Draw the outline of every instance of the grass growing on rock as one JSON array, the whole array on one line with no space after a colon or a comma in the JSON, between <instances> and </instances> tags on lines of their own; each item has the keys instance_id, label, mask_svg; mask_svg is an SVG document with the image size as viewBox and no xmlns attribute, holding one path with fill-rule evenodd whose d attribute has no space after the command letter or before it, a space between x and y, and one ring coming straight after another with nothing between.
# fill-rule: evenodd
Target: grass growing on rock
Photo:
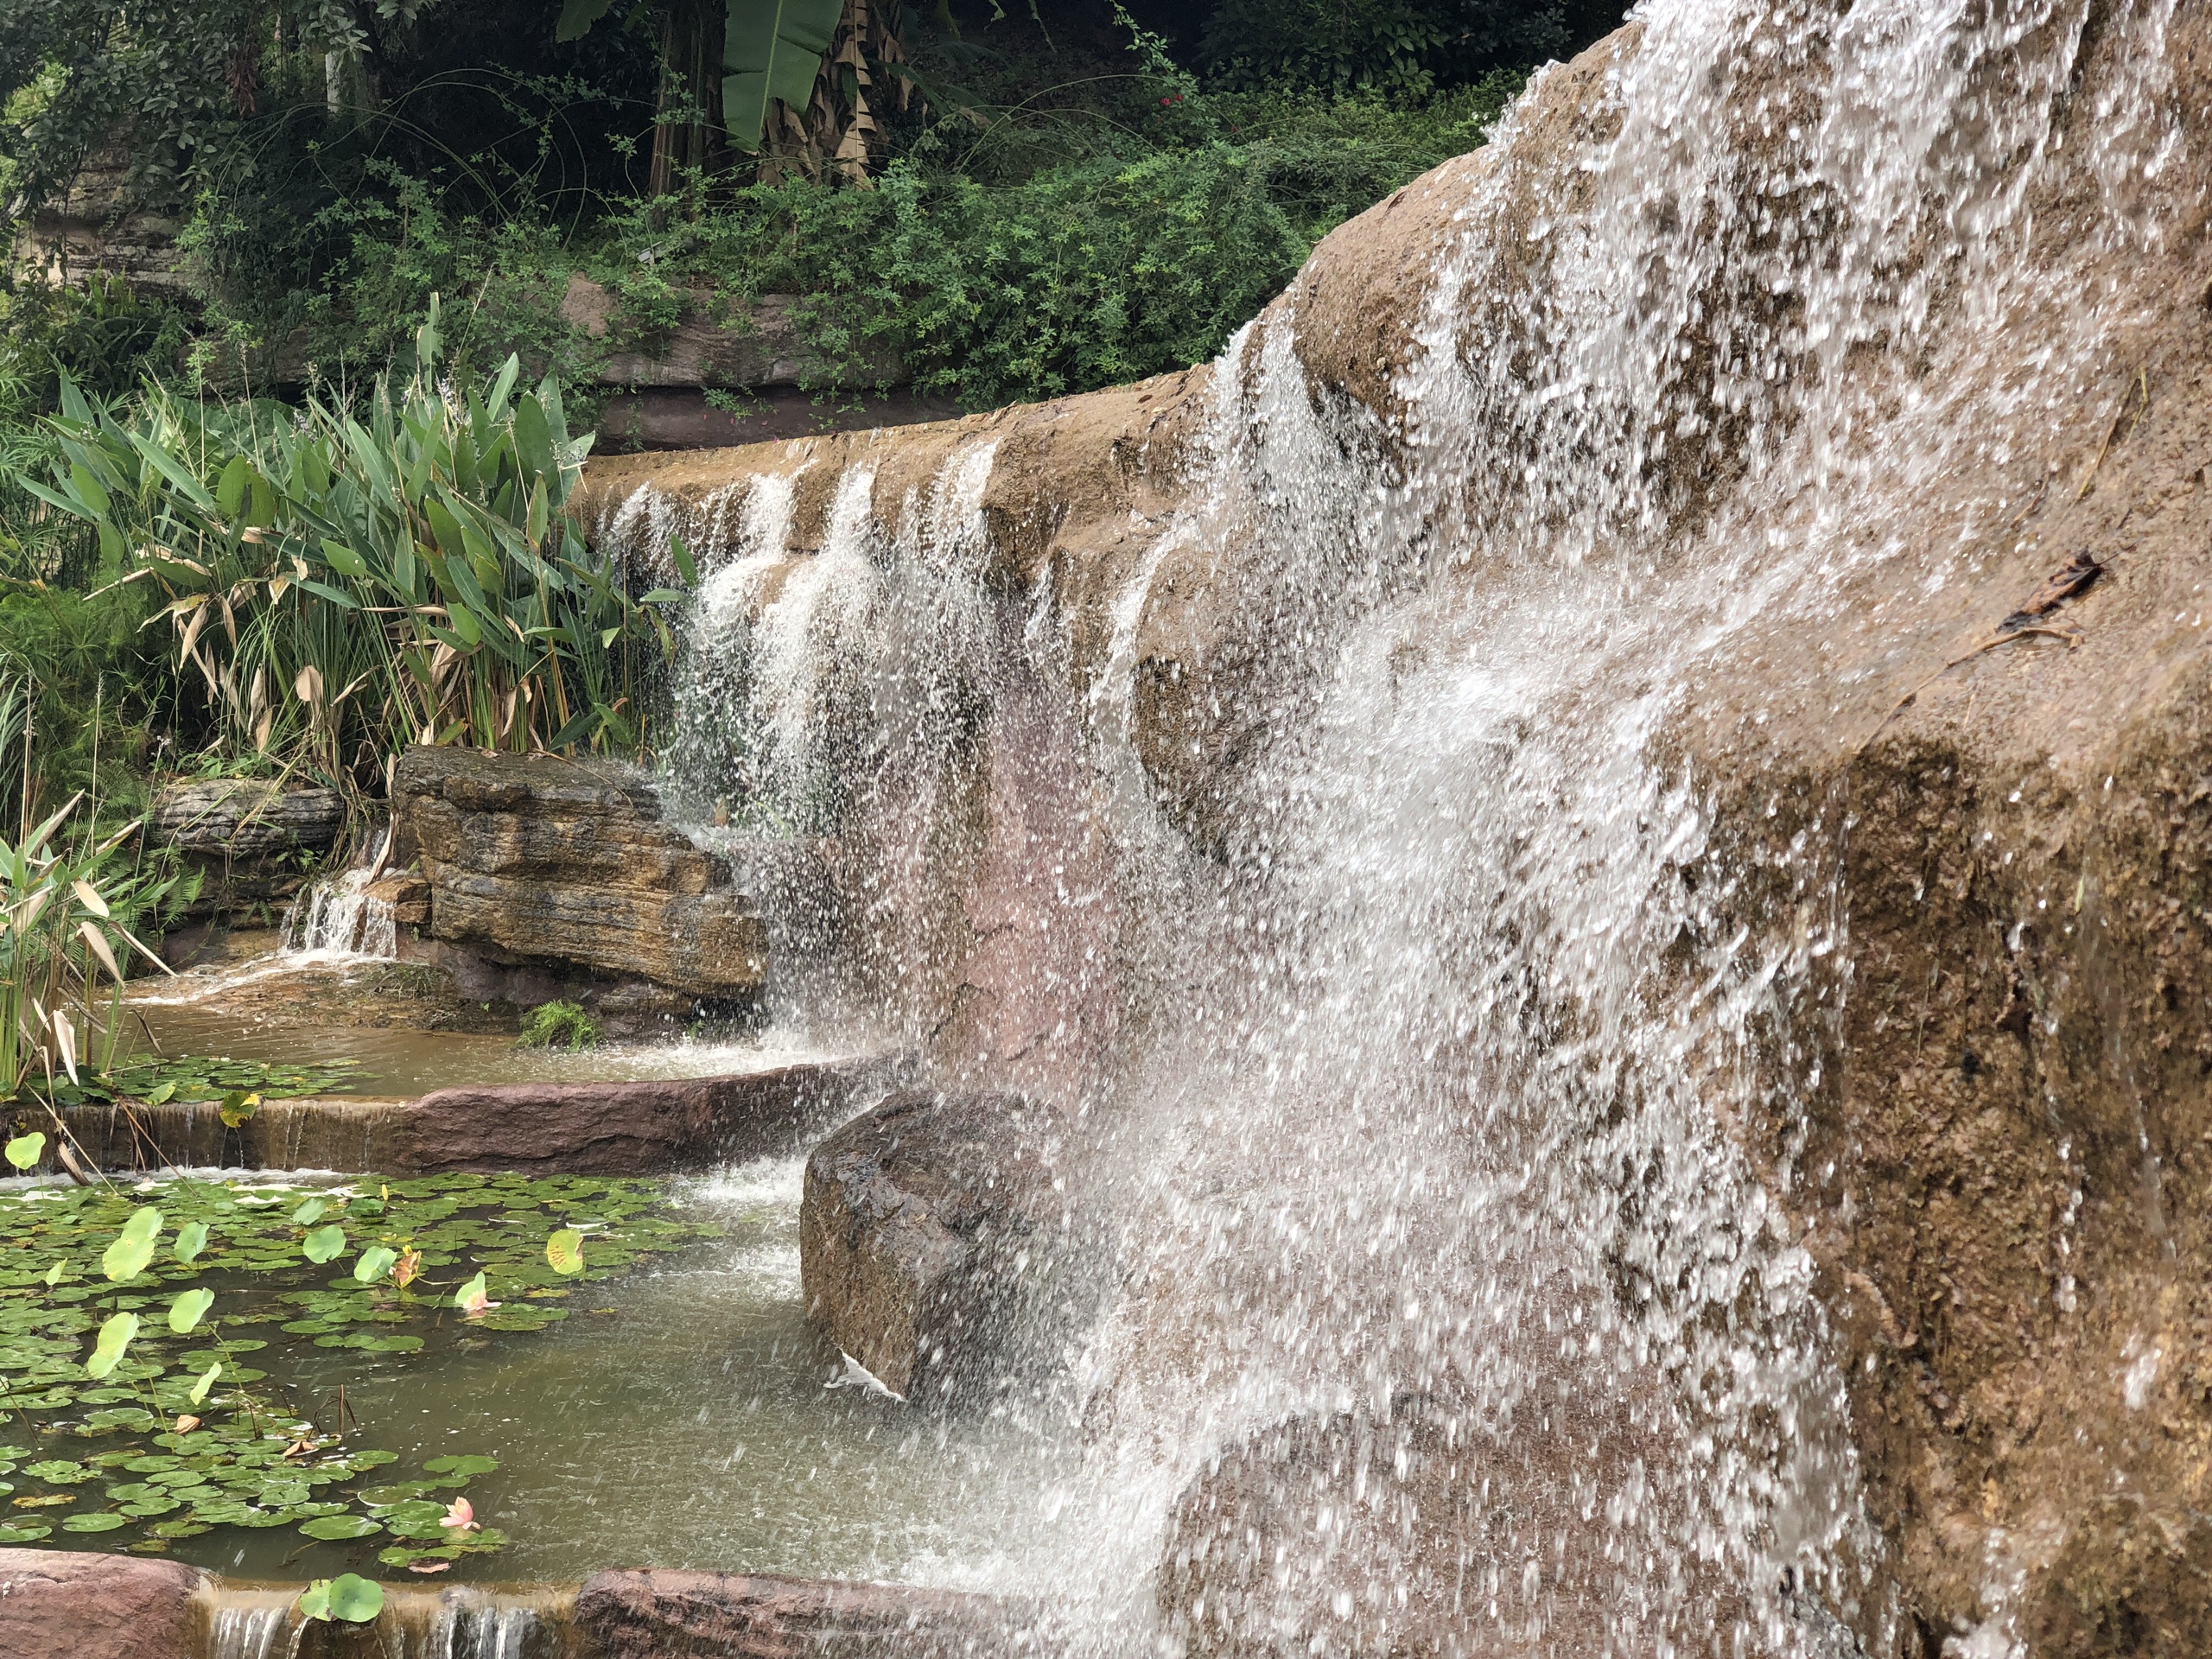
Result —
<instances>
[{"instance_id":1,"label":"grass growing on rock","mask_svg":"<svg viewBox=\"0 0 2212 1659\"><path fill-rule=\"evenodd\" d=\"M407 1469L352 1422L345 1408L302 1412L290 1379L315 1349L428 1361L458 1340L518 1340L565 1320L569 1292L709 1233L667 1212L660 1187L650 1180L446 1175L318 1189L178 1179L133 1190L40 1186L0 1196L0 1545L35 1543L60 1533L96 1535L112 1546L155 1554L217 1528L290 1528L309 1541L376 1541L383 1565L435 1571L462 1555L497 1549L506 1540L456 1501L471 1479L498 1468L492 1456L458 1452Z\"/></svg>"}]
</instances>

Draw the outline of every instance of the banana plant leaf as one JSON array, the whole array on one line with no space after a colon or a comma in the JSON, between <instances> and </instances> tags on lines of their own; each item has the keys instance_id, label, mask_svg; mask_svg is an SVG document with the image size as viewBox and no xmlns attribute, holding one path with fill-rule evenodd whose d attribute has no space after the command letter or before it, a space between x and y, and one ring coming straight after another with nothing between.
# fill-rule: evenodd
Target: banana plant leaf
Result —
<instances>
[{"instance_id":1,"label":"banana plant leaf","mask_svg":"<svg viewBox=\"0 0 2212 1659\"><path fill-rule=\"evenodd\" d=\"M843 9L843 0L729 0L726 14L722 91L724 124L732 143L741 150L756 153L761 146L770 99L779 99L799 110L810 99L822 59L828 50Z\"/></svg>"}]
</instances>

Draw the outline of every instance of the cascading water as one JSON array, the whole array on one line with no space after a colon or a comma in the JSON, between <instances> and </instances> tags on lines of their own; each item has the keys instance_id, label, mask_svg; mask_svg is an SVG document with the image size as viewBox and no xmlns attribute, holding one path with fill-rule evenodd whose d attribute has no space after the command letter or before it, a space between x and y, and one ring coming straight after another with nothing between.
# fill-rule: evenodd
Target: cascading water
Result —
<instances>
[{"instance_id":1,"label":"cascading water","mask_svg":"<svg viewBox=\"0 0 2212 1659\"><path fill-rule=\"evenodd\" d=\"M396 956L397 940L395 914L390 903L370 890L381 870L385 857L381 847L372 850L365 861L334 875L318 878L302 890L285 917L283 931L286 952L389 959Z\"/></svg>"},{"instance_id":2,"label":"cascading water","mask_svg":"<svg viewBox=\"0 0 2212 1659\"><path fill-rule=\"evenodd\" d=\"M368 1633L352 1640L330 1624L311 1625L296 1611L297 1589L245 1586L219 1587L207 1615L205 1659L294 1659L302 1653L350 1652L365 1646L394 1659L553 1659L565 1651L570 1592L545 1590L508 1592L461 1586L438 1590L410 1586L388 1591L385 1608Z\"/></svg>"},{"instance_id":3,"label":"cascading water","mask_svg":"<svg viewBox=\"0 0 2212 1659\"><path fill-rule=\"evenodd\" d=\"M996 454L983 436L952 448L926 491L892 502L864 461L836 480L818 550L793 551L792 475L764 475L690 524L646 492L616 528L644 540L682 531L709 556L675 770L696 815L817 849L847 1007L906 1029L1063 1106L1065 1178L1118 1232L1122 1296L1071 1364L1089 1464L1055 1499L1093 1511L1055 1586L1101 1652L1193 1649L1815 1655L1896 1651L1899 1635L1796 1199L1824 1178L1800 1155L1844 1000L1843 813L1821 799L1768 805L1769 830L1723 821L1747 786L1682 760L1684 728L1768 718L1711 692L1742 654L1801 642L1765 671L1775 703L1819 719L1842 704L1821 642L1854 625L1845 603L1936 514L1958 529L1955 559L1894 574L1932 596L2012 502L1956 482L2015 454L2104 370L2110 261L2158 243L2150 192L2182 142L2164 96L2166 3L1657 1L1566 116L1535 89L1471 171L1409 353L1370 402L1316 393L1300 346L1298 293L1217 365L1199 482L1104 604L1063 567L1019 587L996 568L982 504ZM1203 814L1166 810L1139 754L1141 626L1206 559L1236 566L1253 707L1211 711L1248 755ZM1284 1542L1264 1560L1177 1503L1205 1478L1257 1487ZM2075 253L2056 268L2021 256L2062 213ZM1156 1587L1163 1547L1190 1572L1190 1593ZM2001 1611L1967 1651L2008 1651ZM1450 1518L1418 1561L1408 1541L1440 1512Z\"/></svg>"}]
</instances>

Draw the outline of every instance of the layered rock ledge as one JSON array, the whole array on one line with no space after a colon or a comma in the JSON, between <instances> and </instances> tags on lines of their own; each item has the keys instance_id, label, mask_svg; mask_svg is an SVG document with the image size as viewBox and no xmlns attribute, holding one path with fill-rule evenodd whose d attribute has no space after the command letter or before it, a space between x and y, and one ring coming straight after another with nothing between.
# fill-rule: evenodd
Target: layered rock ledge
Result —
<instances>
[{"instance_id":1,"label":"layered rock ledge","mask_svg":"<svg viewBox=\"0 0 2212 1659\"><path fill-rule=\"evenodd\" d=\"M726 866L663 818L657 791L632 770L606 764L425 747L408 750L394 771L395 864L418 858L427 894L393 891L394 904L428 902L427 938L499 965L576 969L606 982L640 982L709 1003L745 999L758 988L766 969L766 924L731 884Z\"/></svg>"},{"instance_id":2,"label":"layered rock ledge","mask_svg":"<svg viewBox=\"0 0 2212 1659\"><path fill-rule=\"evenodd\" d=\"M604 1175L656 1174L706 1168L722 1161L792 1154L855 1109L894 1085L905 1067L895 1057L798 1063L760 1071L692 1078L451 1086L415 1099L335 1096L265 1102L242 1127L226 1128L213 1103L106 1104L66 1108L62 1116L73 1143L95 1167L110 1170L156 1170L165 1166L367 1171L394 1174L537 1171ZM43 1167L58 1171L57 1147L48 1144Z\"/></svg>"}]
</instances>

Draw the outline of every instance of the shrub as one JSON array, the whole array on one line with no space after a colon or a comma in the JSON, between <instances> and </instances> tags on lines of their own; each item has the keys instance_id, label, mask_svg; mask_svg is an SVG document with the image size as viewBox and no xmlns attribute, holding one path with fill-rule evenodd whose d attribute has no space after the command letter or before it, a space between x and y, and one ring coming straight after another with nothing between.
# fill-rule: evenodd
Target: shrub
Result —
<instances>
[{"instance_id":1,"label":"shrub","mask_svg":"<svg viewBox=\"0 0 2212 1659\"><path fill-rule=\"evenodd\" d=\"M555 1000L531 1008L516 1046L525 1048L564 1047L574 1052L596 1047L601 1037L600 1029L578 1003Z\"/></svg>"},{"instance_id":2,"label":"shrub","mask_svg":"<svg viewBox=\"0 0 2212 1659\"><path fill-rule=\"evenodd\" d=\"M408 743L465 741L486 748L629 747L638 741L635 646L648 615L563 510L590 440L569 438L556 383L517 395L518 362L466 391L441 382L435 297L403 387L378 379L364 416L316 401L301 413L264 405L198 405L152 389L124 416L93 408L64 385L65 413L52 423L62 451L49 486L25 481L46 502L95 524L110 565L157 589L176 639L175 674L203 700L226 752L307 768L338 784L378 780L389 759Z\"/></svg>"}]
</instances>

